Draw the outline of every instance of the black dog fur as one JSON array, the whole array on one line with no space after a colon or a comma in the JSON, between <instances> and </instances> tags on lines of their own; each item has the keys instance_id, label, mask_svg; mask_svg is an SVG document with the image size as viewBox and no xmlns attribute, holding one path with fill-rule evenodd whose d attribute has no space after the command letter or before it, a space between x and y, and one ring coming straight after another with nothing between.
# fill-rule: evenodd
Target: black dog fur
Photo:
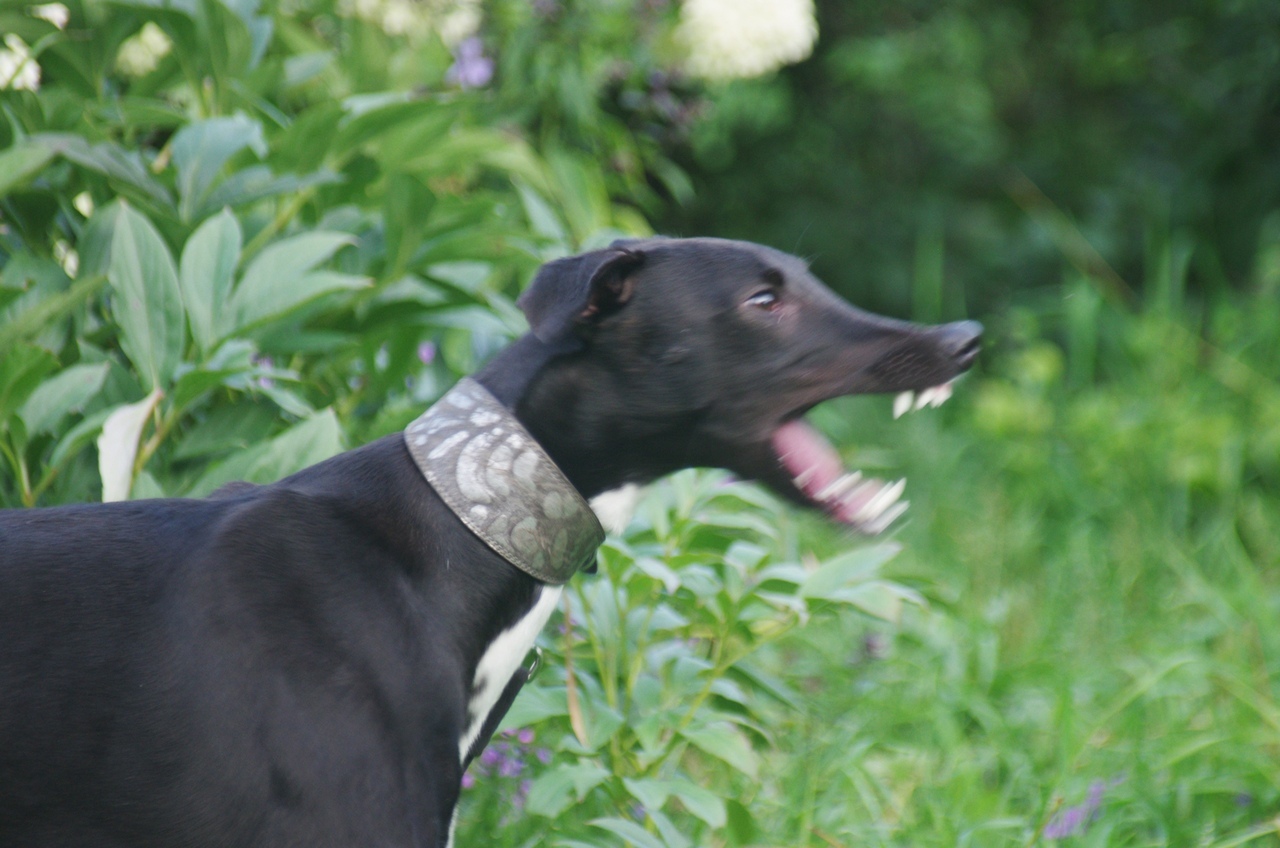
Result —
<instances>
[{"instance_id":1,"label":"black dog fur","mask_svg":"<svg viewBox=\"0 0 1280 848\"><path fill-rule=\"evenodd\" d=\"M330 459L270 486L235 485L205 500L171 499L0 512L0 845L14 848L178 846L356 846L446 846L465 764L458 755L476 668L485 647L527 613L540 586L474 537L434 493L396 434ZM817 505L796 486L769 443L772 432L824 399L845 394L923 389L950 380L973 362L981 327L969 322L930 328L872 316L852 308L821 286L798 259L758 245L707 239L630 241L544 266L521 302L532 328L476 376L518 416L585 497L690 466L719 466L760 481L799 504ZM469 755L476 754L524 679L518 670Z\"/></svg>"}]
</instances>

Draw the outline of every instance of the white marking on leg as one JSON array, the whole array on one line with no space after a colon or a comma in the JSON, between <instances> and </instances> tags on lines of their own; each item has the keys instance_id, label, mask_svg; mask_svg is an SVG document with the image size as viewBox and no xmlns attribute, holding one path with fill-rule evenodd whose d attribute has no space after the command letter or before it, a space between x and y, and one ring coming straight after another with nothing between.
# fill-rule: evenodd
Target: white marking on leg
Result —
<instances>
[{"instance_id":1,"label":"white marking on leg","mask_svg":"<svg viewBox=\"0 0 1280 848\"><path fill-rule=\"evenodd\" d=\"M453 848L459 809L459 804L455 803L451 816L447 837L446 848Z\"/></svg>"},{"instance_id":2,"label":"white marking on leg","mask_svg":"<svg viewBox=\"0 0 1280 848\"><path fill-rule=\"evenodd\" d=\"M466 755L478 737L485 721L512 676L525 658L559 601L564 587L543 584L533 605L527 613L511 627L499 634L485 651L477 666L473 682L473 693L468 705L469 722L459 742L460 761L465 762Z\"/></svg>"}]
</instances>

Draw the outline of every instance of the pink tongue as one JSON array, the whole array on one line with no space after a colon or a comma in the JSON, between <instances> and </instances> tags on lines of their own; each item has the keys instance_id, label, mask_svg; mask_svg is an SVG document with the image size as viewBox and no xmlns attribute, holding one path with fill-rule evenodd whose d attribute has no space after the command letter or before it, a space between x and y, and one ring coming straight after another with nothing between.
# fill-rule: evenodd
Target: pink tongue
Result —
<instances>
[{"instance_id":1,"label":"pink tongue","mask_svg":"<svg viewBox=\"0 0 1280 848\"><path fill-rule=\"evenodd\" d=\"M785 467L796 480L797 487L811 498L843 475L844 471L840 457L831 445L820 434L801 419L796 419L782 426L773 434L772 443L775 451Z\"/></svg>"}]
</instances>

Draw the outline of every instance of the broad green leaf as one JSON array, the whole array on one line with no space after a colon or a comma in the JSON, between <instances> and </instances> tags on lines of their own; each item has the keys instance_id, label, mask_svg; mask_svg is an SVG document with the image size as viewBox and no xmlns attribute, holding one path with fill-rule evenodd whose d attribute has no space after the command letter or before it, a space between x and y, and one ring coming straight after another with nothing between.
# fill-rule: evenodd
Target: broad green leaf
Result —
<instances>
[{"instance_id":1,"label":"broad green leaf","mask_svg":"<svg viewBox=\"0 0 1280 848\"><path fill-rule=\"evenodd\" d=\"M94 364L80 364L69 367L41 384L28 398L19 412L30 434L49 432L67 414L79 410L100 391L110 365L105 362Z\"/></svg>"},{"instance_id":2,"label":"broad green leaf","mask_svg":"<svg viewBox=\"0 0 1280 848\"><path fill-rule=\"evenodd\" d=\"M669 848L664 841L634 822L624 819L613 817L606 817L593 820L588 824L613 834L623 840L625 844L639 848Z\"/></svg>"},{"instance_id":3,"label":"broad green leaf","mask_svg":"<svg viewBox=\"0 0 1280 848\"><path fill-rule=\"evenodd\" d=\"M352 242L352 237L344 233L324 231L314 231L283 240L268 246L250 263L231 298L230 325L221 325L223 335L284 314L326 293L368 285L366 279L332 272L312 272L313 267L327 260L341 247Z\"/></svg>"},{"instance_id":4,"label":"broad green leaf","mask_svg":"<svg viewBox=\"0 0 1280 848\"><path fill-rule=\"evenodd\" d=\"M672 795L679 800L688 812L705 822L711 827L718 830L726 825L727 815L724 799L707 789L684 779L671 780Z\"/></svg>"},{"instance_id":5,"label":"broad green leaf","mask_svg":"<svg viewBox=\"0 0 1280 848\"><path fill-rule=\"evenodd\" d=\"M95 288L106 280L100 279L77 290L75 295L68 299L68 293L75 285L55 260L20 252L8 257L0 271L0 350L0 358L7 346L20 341L29 342L50 350L58 349L65 343L68 327L63 319L68 311L86 299L83 294L87 288Z\"/></svg>"},{"instance_id":6,"label":"broad green leaf","mask_svg":"<svg viewBox=\"0 0 1280 848\"><path fill-rule=\"evenodd\" d=\"M750 845L759 841L759 828L749 807L735 799L728 799L725 804L727 816L727 830L732 839L732 844L739 845Z\"/></svg>"},{"instance_id":7,"label":"broad green leaf","mask_svg":"<svg viewBox=\"0 0 1280 848\"><path fill-rule=\"evenodd\" d=\"M144 470L136 474L130 493L130 499L135 500L163 498L166 494L159 482L148 472Z\"/></svg>"},{"instance_id":8,"label":"broad green leaf","mask_svg":"<svg viewBox=\"0 0 1280 848\"><path fill-rule=\"evenodd\" d=\"M559 766L538 776L531 785L525 808L529 813L555 818L576 800L580 801L594 788L610 776L610 771L600 766L585 762L572 765Z\"/></svg>"},{"instance_id":9,"label":"broad green leaf","mask_svg":"<svg viewBox=\"0 0 1280 848\"><path fill-rule=\"evenodd\" d=\"M139 154L113 142L102 142L92 145L80 136L71 134L50 133L31 136L30 141L41 145L78 165L98 172L112 179L118 187L136 189L138 199L153 202L162 207L172 208L172 201L168 190L154 178L143 163Z\"/></svg>"},{"instance_id":10,"label":"broad green leaf","mask_svg":"<svg viewBox=\"0 0 1280 848\"><path fill-rule=\"evenodd\" d=\"M99 471L102 482L102 502L110 502L128 499L134 479L134 470L139 440L148 418L162 397L162 392L157 388L140 401L118 407L106 418L97 442L99 454Z\"/></svg>"},{"instance_id":11,"label":"broad green leaf","mask_svg":"<svg viewBox=\"0 0 1280 848\"><path fill-rule=\"evenodd\" d=\"M255 445L233 456L204 474L191 489L191 496L205 496L225 483L240 480L256 483L270 483L341 452L343 448L341 429L333 410L326 409L301 422L267 442Z\"/></svg>"},{"instance_id":12,"label":"broad green leaf","mask_svg":"<svg viewBox=\"0 0 1280 848\"><path fill-rule=\"evenodd\" d=\"M58 367L56 358L41 348L29 345L23 345L14 348L0 358L0 424L7 420L10 414L20 408L37 389L46 376Z\"/></svg>"},{"instance_id":13,"label":"broad green leaf","mask_svg":"<svg viewBox=\"0 0 1280 848\"><path fill-rule=\"evenodd\" d=\"M171 394L174 410L184 410L210 390L223 385L243 390L249 387L245 376L256 368L252 359L255 349L253 343L242 340L230 340L222 345L208 361L196 368L184 371L175 380Z\"/></svg>"},{"instance_id":14,"label":"broad green leaf","mask_svg":"<svg viewBox=\"0 0 1280 848\"><path fill-rule=\"evenodd\" d=\"M20 187L39 172L56 154L47 146L29 143L23 143L0 152L0 197L4 197L13 190Z\"/></svg>"},{"instance_id":15,"label":"broad green leaf","mask_svg":"<svg viewBox=\"0 0 1280 848\"><path fill-rule=\"evenodd\" d=\"M179 213L182 220L191 221L198 208L198 204L229 160L245 148L252 149L260 158L266 155L267 148L261 124L243 115L211 118L187 125L175 134L171 147L173 160L178 173Z\"/></svg>"},{"instance_id":16,"label":"broad green leaf","mask_svg":"<svg viewBox=\"0 0 1280 848\"><path fill-rule=\"evenodd\" d=\"M109 271L114 235L125 206L121 203L111 203L95 210L85 226L77 245L80 260L79 277L98 276L105 278Z\"/></svg>"},{"instance_id":17,"label":"broad green leaf","mask_svg":"<svg viewBox=\"0 0 1280 848\"><path fill-rule=\"evenodd\" d=\"M863 583L834 590L824 597L831 600L848 603L869 615L894 623L899 623L904 604L909 603L919 606L926 606L925 599L915 591L890 581L872 580Z\"/></svg>"},{"instance_id":18,"label":"broad green leaf","mask_svg":"<svg viewBox=\"0 0 1280 848\"><path fill-rule=\"evenodd\" d=\"M663 842L669 848L692 848L692 842L684 836L667 815L658 810L645 810L648 820L654 826Z\"/></svg>"},{"instance_id":19,"label":"broad green leaf","mask_svg":"<svg viewBox=\"0 0 1280 848\"><path fill-rule=\"evenodd\" d=\"M193 337L201 353L208 353L217 341L220 314L228 309L234 272L242 246L242 231L236 218L229 210L225 209L204 222L187 241L181 256L179 281Z\"/></svg>"},{"instance_id":20,"label":"broad green leaf","mask_svg":"<svg viewBox=\"0 0 1280 848\"><path fill-rule=\"evenodd\" d=\"M650 778L624 778L623 783L628 792L645 807L655 810L660 809L666 802L673 790L670 781Z\"/></svg>"},{"instance_id":21,"label":"broad green leaf","mask_svg":"<svg viewBox=\"0 0 1280 848\"><path fill-rule=\"evenodd\" d=\"M799 593L802 597L825 599L856 581L872 579L882 565L898 553L902 547L895 543L882 543L848 551L829 559L808 577L800 587Z\"/></svg>"},{"instance_id":22,"label":"broad green leaf","mask_svg":"<svg viewBox=\"0 0 1280 848\"><path fill-rule=\"evenodd\" d=\"M435 203L435 195L424 183L412 175L400 174L390 179L384 205L386 265L390 276L395 276L408 267L415 251L421 242Z\"/></svg>"},{"instance_id":23,"label":"broad green leaf","mask_svg":"<svg viewBox=\"0 0 1280 848\"><path fill-rule=\"evenodd\" d=\"M228 206L236 207L269 197L289 193L295 193L307 188L341 182L342 176L324 169L303 175L287 174L277 175L269 166L260 165L244 168L234 172L213 187L195 210L195 217L201 217L215 209Z\"/></svg>"},{"instance_id":24,"label":"broad green leaf","mask_svg":"<svg viewBox=\"0 0 1280 848\"><path fill-rule=\"evenodd\" d=\"M145 386L153 389L167 385L181 357L185 334L185 319L176 270L168 250L157 231L146 218L123 202L112 241L108 278L114 292L112 310L121 331L121 346L143 379Z\"/></svg>"},{"instance_id":25,"label":"broad green leaf","mask_svg":"<svg viewBox=\"0 0 1280 848\"><path fill-rule=\"evenodd\" d=\"M500 729L515 729L525 727L550 718L567 714L567 701L564 687L537 686L529 685L522 690L520 695L514 702L500 725Z\"/></svg>"},{"instance_id":26,"label":"broad green leaf","mask_svg":"<svg viewBox=\"0 0 1280 848\"><path fill-rule=\"evenodd\" d=\"M66 431L61 437L50 454L46 474L57 469L91 443L98 434L106 420L114 410L110 409L103 409L89 415Z\"/></svg>"},{"instance_id":27,"label":"broad green leaf","mask_svg":"<svg viewBox=\"0 0 1280 848\"><path fill-rule=\"evenodd\" d=\"M708 754L720 759L753 778L757 777L759 769L759 759L744 734L727 722L716 722L709 724L695 725L681 731L681 735L693 745Z\"/></svg>"}]
</instances>

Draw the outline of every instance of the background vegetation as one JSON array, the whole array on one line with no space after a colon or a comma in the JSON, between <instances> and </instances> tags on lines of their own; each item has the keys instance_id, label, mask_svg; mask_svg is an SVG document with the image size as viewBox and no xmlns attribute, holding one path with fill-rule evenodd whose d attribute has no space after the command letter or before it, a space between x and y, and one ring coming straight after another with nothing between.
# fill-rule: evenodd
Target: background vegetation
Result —
<instances>
[{"instance_id":1,"label":"background vegetation","mask_svg":"<svg viewBox=\"0 0 1280 848\"><path fill-rule=\"evenodd\" d=\"M677 6L655 1L450 3L385 0L79 0L66 13L6 0L0 17L0 505L18 507L117 497L204 494L231 478L265 481L400 427L523 326L512 300L539 262L628 233L714 234L753 238L812 257L818 274L861 304L926 321L978 316L989 325L989 352L948 406L892 422L885 398L846 399L820 410L819 421L858 467L907 474L913 508L892 541L869 545L714 473L686 473L653 491L628 534L606 544L600 576L581 580L544 641L550 662L468 780L459 844L806 845L1280 845L1280 704L1276 703L1280 548L1280 43L1277 5L1267 2L823 3L815 57L772 76L710 84L682 75Z\"/></svg>"}]
</instances>

